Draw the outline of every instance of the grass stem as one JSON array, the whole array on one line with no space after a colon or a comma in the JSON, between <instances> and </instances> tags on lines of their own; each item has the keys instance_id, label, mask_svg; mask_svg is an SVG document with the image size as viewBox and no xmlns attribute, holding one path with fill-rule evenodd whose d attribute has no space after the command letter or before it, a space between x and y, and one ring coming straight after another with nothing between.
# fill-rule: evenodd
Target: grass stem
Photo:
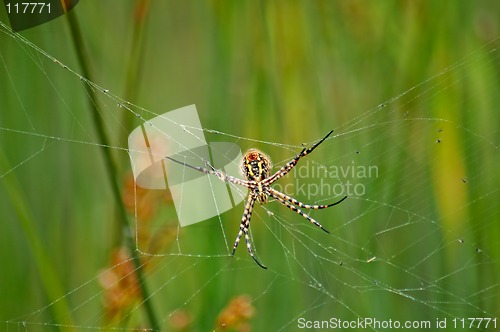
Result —
<instances>
[{"instance_id":1,"label":"grass stem","mask_svg":"<svg viewBox=\"0 0 500 332\"><path fill-rule=\"evenodd\" d=\"M156 331L159 331L159 325L150 300L150 296L144 278L142 271L142 265L132 235L132 230L122 198L118 182L116 177L117 173L117 169L110 150L103 147L102 151L108 177L109 181L119 214L120 227L125 235L125 242L131 254L143 300L144 308L151 328ZM73 11L70 11L67 16L71 35L82 74L86 79L93 80L90 74L88 57L85 51L82 36L77 19ZM97 106L97 100L95 92L89 85L85 85L88 100L93 122L99 138L100 143L105 146L110 146L110 142L105 131L103 122Z\"/></svg>"}]
</instances>

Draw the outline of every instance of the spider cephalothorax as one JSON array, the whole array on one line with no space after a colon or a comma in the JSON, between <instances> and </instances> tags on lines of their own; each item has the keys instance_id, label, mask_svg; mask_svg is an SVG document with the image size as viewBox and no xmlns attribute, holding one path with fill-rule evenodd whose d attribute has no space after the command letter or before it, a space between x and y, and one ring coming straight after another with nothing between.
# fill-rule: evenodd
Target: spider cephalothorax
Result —
<instances>
[{"instance_id":1,"label":"spider cephalothorax","mask_svg":"<svg viewBox=\"0 0 500 332\"><path fill-rule=\"evenodd\" d=\"M247 151L243 157L241 168L243 174L246 180L236 178L216 169L206 161L207 168L193 166L176 160L168 156L166 158L185 166L198 171L209 174L214 175L222 181L243 186L250 189L242 218L238 235L233 245L232 256L234 254L242 235L244 234L249 254L260 267L265 268L256 258L253 252L248 231L249 229L252 212L255 201L264 204L268 202L268 197L271 197L283 205L302 216L316 226L329 233L323 226L299 208L316 210L327 208L338 204L347 198L347 196L336 202L326 205L313 205L305 204L292 197L272 188L271 185L282 177L289 173L297 164L299 160L309 154L329 136L334 131L330 131L323 139L313 145L309 148L305 148L297 155L273 174L270 173L272 168L271 160L267 155L256 149L251 149Z\"/></svg>"}]
</instances>

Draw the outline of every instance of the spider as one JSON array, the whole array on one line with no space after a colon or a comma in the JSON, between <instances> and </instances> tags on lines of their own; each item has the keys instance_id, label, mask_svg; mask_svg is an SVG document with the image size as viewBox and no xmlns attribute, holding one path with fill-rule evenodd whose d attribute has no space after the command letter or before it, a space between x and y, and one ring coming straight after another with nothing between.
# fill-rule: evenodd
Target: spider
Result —
<instances>
[{"instance_id":1,"label":"spider","mask_svg":"<svg viewBox=\"0 0 500 332\"><path fill-rule=\"evenodd\" d=\"M292 170L297 164L299 160L309 154L332 134L333 129L323 138L309 148L305 148L291 160L279 169L278 171L271 175L272 164L269 156L256 149L251 149L246 152L243 157L241 166L241 170L246 179L245 180L234 177L214 168L209 162L205 161L207 168L193 166L166 156L169 160L203 173L215 175L219 180L243 186L251 190L247 198L240 226L240 230L234 243L231 255L234 255L242 235L244 234L249 255L262 269L268 269L258 261L253 252L248 231L249 229L253 206L257 200L261 205L268 203L268 198L271 197L275 199L280 203L303 217L327 233L330 233L322 225L301 210L300 208L313 210L324 209L338 204L345 200L347 195L338 201L327 205L311 205L303 203L294 198L272 188L271 185Z\"/></svg>"}]
</instances>

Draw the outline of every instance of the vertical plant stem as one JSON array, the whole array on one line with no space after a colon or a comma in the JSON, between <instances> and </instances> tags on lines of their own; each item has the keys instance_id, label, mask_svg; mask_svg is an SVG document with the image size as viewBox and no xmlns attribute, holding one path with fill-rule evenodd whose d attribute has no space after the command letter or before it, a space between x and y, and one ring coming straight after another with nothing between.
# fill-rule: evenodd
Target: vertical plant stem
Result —
<instances>
[{"instance_id":1,"label":"vertical plant stem","mask_svg":"<svg viewBox=\"0 0 500 332\"><path fill-rule=\"evenodd\" d=\"M111 152L108 148L103 148L102 150L109 181L116 204L118 208L120 226L125 236L125 241L130 251L142 296L144 308L151 328L156 331L160 331L158 322L151 304L149 293L147 289L142 271L142 267L138 253L135 247L130 224L128 218L123 202L118 182L116 178L117 170ZM73 43L82 73L85 78L92 80L88 64L88 56L85 50L80 29L74 11L70 11L67 15L70 31ZM86 92L89 99L89 106L94 124L101 144L105 146L110 146L109 140L105 131L103 122L97 107L97 99L94 91L89 85L85 85Z\"/></svg>"}]
</instances>

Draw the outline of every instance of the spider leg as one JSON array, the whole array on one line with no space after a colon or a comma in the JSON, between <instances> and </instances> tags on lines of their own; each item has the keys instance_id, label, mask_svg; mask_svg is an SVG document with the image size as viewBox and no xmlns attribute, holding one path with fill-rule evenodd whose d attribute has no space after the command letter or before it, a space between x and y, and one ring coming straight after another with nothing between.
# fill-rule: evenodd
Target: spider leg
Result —
<instances>
[{"instance_id":1,"label":"spider leg","mask_svg":"<svg viewBox=\"0 0 500 332\"><path fill-rule=\"evenodd\" d=\"M279 201L279 202L308 220L315 225L320 228L326 233L330 233L329 231L325 229L322 225L305 213L303 212L298 208L282 198L278 195L274 194L270 191L270 195Z\"/></svg>"},{"instance_id":2,"label":"spider leg","mask_svg":"<svg viewBox=\"0 0 500 332\"><path fill-rule=\"evenodd\" d=\"M310 153L324 141L333 133L332 129L328 134L319 141L313 145L309 148L305 148L296 156L290 161L279 169L278 171L268 178L264 180L266 184L270 185L271 184L290 172L291 169L296 166L299 160Z\"/></svg>"},{"instance_id":3,"label":"spider leg","mask_svg":"<svg viewBox=\"0 0 500 332\"><path fill-rule=\"evenodd\" d=\"M216 169L207 161L205 159L205 163L209 169L208 170L210 173L216 176L222 181L225 182L229 182L235 184L241 185L252 189L255 185L250 181L239 179L232 176L226 174L226 173Z\"/></svg>"},{"instance_id":4,"label":"spider leg","mask_svg":"<svg viewBox=\"0 0 500 332\"><path fill-rule=\"evenodd\" d=\"M261 268L266 269L267 269L267 267L261 264L254 255L251 246L251 244L248 232L248 227L246 227L244 233L245 231L245 237L248 250L248 251L250 255L253 259ZM248 226L248 223L247 224Z\"/></svg>"},{"instance_id":5,"label":"spider leg","mask_svg":"<svg viewBox=\"0 0 500 332\"><path fill-rule=\"evenodd\" d=\"M248 251L253 260L262 268L268 269L258 261L253 252L251 245L250 238L248 232L250 222L254 203L255 203L256 197L251 193L248 198L241 221L240 228L239 232L235 241L231 255L235 256L234 255L235 252L240 240L242 235L244 234Z\"/></svg>"},{"instance_id":6,"label":"spider leg","mask_svg":"<svg viewBox=\"0 0 500 332\"><path fill-rule=\"evenodd\" d=\"M313 205L305 204L294 198L272 188L268 188L268 191L270 195L276 195L281 197L282 199L287 201L302 208L307 209L314 209L312 210L324 209L338 204L345 200L347 196L344 197L340 200L336 202L326 205Z\"/></svg>"},{"instance_id":7,"label":"spider leg","mask_svg":"<svg viewBox=\"0 0 500 332\"><path fill-rule=\"evenodd\" d=\"M164 157L176 163L192 169L207 174L214 175L222 181L244 186L251 189L255 187L253 181L242 180L226 174L226 173L216 169L207 161L204 162L209 168L209 169L201 167L189 165L189 164L182 162L168 156Z\"/></svg>"}]
</instances>

